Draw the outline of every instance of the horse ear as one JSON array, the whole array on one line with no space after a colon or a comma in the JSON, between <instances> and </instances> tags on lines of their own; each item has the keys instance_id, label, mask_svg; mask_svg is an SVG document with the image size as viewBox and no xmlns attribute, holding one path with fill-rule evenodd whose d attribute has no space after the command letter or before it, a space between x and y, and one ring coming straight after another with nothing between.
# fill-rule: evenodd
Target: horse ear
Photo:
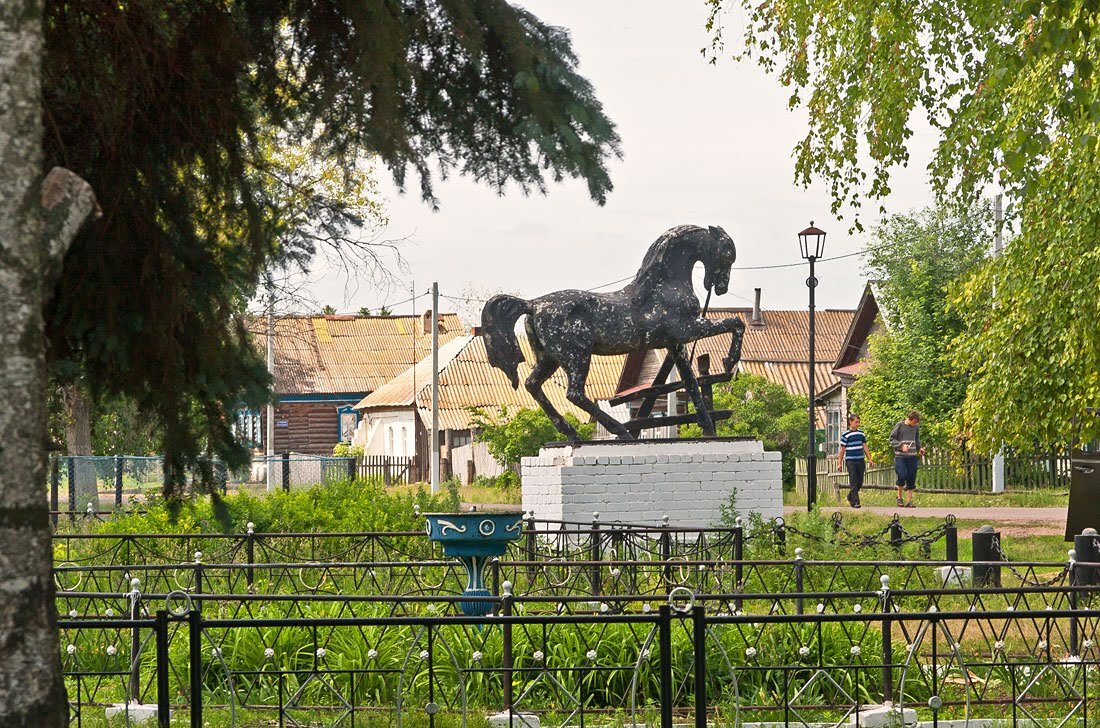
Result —
<instances>
[{"instance_id":1,"label":"horse ear","mask_svg":"<svg viewBox=\"0 0 1100 728\"><path fill-rule=\"evenodd\" d=\"M713 235L720 237L724 237L729 238L728 234L724 230L724 229L718 226L709 226L708 229L711 233Z\"/></svg>"}]
</instances>

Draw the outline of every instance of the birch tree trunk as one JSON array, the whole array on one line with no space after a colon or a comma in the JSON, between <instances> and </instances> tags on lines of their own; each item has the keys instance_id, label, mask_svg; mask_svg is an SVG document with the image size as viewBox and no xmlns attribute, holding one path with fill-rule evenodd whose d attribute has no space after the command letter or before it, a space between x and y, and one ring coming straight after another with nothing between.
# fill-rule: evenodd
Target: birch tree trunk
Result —
<instances>
[{"instance_id":1,"label":"birch tree trunk","mask_svg":"<svg viewBox=\"0 0 1100 728\"><path fill-rule=\"evenodd\" d=\"M66 437L67 455L72 456L89 456L93 455L91 437L91 400L76 383L64 386L64 397L66 424ZM100 510L98 486L98 472L94 461L89 458L77 458L71 471L74 476L75 503L70 504L70 510L79 513L84 512L90 504L94 511Z\"/></svg>"},{"instance_id":2,"label":"birch tree trunk","mask_svg":"<svg viewBox=\"0 0 1100 728\"><path fill-rule=\"evenodd\" d=\"M95 210L95 199L88 185L68 171L54 170L42 181L40 66L42 54L42 0L6 0L0 3L0 302L0 469L0 726L7 728L61 728L68 723L68 708L61 671L46 490L46 384L43 303L60 268L61 257L82 223Z\"/></svg>"}]
</instances>

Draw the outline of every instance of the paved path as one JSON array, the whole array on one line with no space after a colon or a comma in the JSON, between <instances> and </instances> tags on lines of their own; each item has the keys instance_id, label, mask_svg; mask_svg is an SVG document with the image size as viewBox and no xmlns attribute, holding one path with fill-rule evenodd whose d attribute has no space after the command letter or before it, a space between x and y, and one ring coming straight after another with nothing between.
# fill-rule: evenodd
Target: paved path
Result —
<instances>
[{"instance_id":1,"label":"paved path","mask_svg":"<svg viewBox=\"0 0 1100 728\"><path fill-rule=\"evenodd\" d=\"M834 512L840 512L845 515L860 513L891 517L896 513L903 517L944 518L951 513L960 521L975 521L998 526L1005 534L1028 535L1064 535L1067 512L1066 507L1038 508L1010 507L961 507L957 508L933 507L900 508L895 507L865 506L858 510L845 507L821 507L821 513L828 515ZM784 512L789 514L804 510L801 506L787 505Z\"/></svg>"}]
</instances>

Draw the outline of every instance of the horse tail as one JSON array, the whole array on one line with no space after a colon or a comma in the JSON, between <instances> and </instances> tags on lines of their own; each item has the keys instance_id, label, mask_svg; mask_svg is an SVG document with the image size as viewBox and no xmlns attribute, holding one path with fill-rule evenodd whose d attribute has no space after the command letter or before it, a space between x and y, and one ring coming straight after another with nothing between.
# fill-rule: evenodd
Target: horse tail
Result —
<instances>
[{"instance_id":1,"label":"horse tail","mask_svg":"<svg viewBox=\"0 0 1100 728\"><path fill-rule=\"evenodd\" d=\"M529 301L510 295L501 294L492 297L486 304L482 313L482 326L488 360L490 364L505 373L514 389L518 389L518 365L524 360L515 332L515 325L520 316L532 313Z\"/></svg>"}]
</instances>

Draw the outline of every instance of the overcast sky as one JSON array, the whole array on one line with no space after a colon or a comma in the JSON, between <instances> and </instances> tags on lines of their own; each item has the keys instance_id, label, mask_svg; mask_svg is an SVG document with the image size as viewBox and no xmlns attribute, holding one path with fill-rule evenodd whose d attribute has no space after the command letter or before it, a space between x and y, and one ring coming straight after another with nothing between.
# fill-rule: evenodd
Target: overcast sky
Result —
<instances>
[{"instance_id":1,"label":"overcast sky","mask_svg":"<svg viewBox=\"0 0 1100 728\"><path fill-rule=\"evenodd\" d=\"M525 197L513 188L502 198L487 187L462 178L437 183L438 213L421 202L415 186L402 196L383 169L379 171L390 222L386 237L410 237L402 249L411 271L401 276L406 289L383 290L351 285L334 271L315 270L311 289L318 300L346 311L402 301L396 312L411 312L408 284L414 279L419 294L437 279L442 294L456 295L467 289L509 289L530 298L563 288L591 288L634 274L649 244L670 226L687 223L722 226L736 241L738 256L728 295L714 299L713 306L747 306L754 287L762 287L764 308L804 308L807 301L806 266L768 270L745 270L740 268L800 262L796 233L813 221L828 232L824 262L819 267L818 306L833 308L854 308L863 284L861 257L828 262L829 258L863 249L870 236L848 236L848 222L832 218L824 184L805 191L794 184L792 150L806 129L806 110L787 110L788 91L754 65L725 60L712 67L699 52L707 43L705 4L700 0L528 0L524 5L545 21L569 29L580 58L580 72L590 80L622 137L624 158L612 165L613 192L604 208L590 201L582 181L552 186L546 196ZM919 207L932 201L924 170L934 138L924 130L915 139L913 164L897 173L888 206L895 213ZM864 205L865 222L874 222L874 205ZM443 300L441 310L453 310L456 304ZM730 32L737 18L725 19Z\"/></svg>"}]
</instances>

